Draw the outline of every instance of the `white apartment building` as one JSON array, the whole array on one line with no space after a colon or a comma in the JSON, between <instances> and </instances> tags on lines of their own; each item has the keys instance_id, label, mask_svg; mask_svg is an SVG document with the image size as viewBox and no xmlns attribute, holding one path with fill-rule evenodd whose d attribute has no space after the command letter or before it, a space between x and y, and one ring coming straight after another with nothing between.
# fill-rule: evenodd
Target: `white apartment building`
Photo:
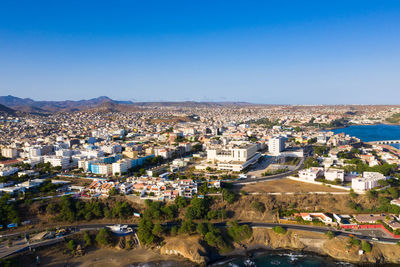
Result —
<instances>
[{"instance_id":1,"label":"white apartment building","mask_svg":"<svg viewBox=\"0 0 400 267\"><path fill-rule=\"evenodd\" d=\"M97 174L102 175L111 175L113 170L112 165L113 164L105 164L101 163L103 164L97 164L98 166L98 170Z\"/></svg>"},{"instance_id":2,"label":"white apartment building","mask_svg":"<svg viewBox=\"0 0 400 267\"><path fill-rule=\"evenodd\" d=\"M273 155L279 155L285 148L285 137L280 136L270 137L268 144L268 151Z\"/></svg>"},{"instance_id":3,"label":"white apartment building","mask_svg":"<svg viewBox=\"0 0 400 267\"><path fill-rule=\"evenodd\" d=\"M160 156L164 158L164 159L168 159L172 157L172 151L168 150L170 149L162 148L154 148L154 155L156 156Z\"/></svg>"},{"instance_id":4,"label":"white apartment building","mask_svg":"<svg viewBox=\"0 0 400 267\"><path fill-rule=\"evenodd\" d=\"M39 147L30 147L28 151L29 154L29 158L33 158L41 156L41 148Z\"/></svg>"},{"instance_id":5,"label":"white apartment building","mask_svg":"<svg viewBox=\"0 0 400 267\"><path fill-rule=\"evenodd\" d=\"M364 172L362 178L356 178L352 179L352 184L351 186L354 191L365 191L370 190L378 186L379 184L379 180L385 180L386 178L385 176L380 173L376 172Z\"/></svg>"},{"instance_id":6,"label":"white apartment building","mask_svg":"<svg viewBox=\"0 0 400 267\"><path fill-rule=\"evenodd\" d=\"M121 175L122 173L126 173L131 166L131 161L129 160L119 160L118 162L112 163L112 171L113 175L117 174L117 173Z\"/></svg>"},{"instance_id":7,"label":"white apartment building","mask_svg":"<svg viewBox=\"0 0 400 267\"><path fill-rule=\"evenodd\" d=\"M9 158L13 159L11 158L16 158L18 155L17 149L15 148L7 147L3 147L1 150L1 155L4 157Z\"/></svg>"},{"instance_id":8,"label":"white apartment building","mask_svg":"<svg viewBox=\"0 0 400 267\"><path fill-rule=\"evenodd\" d=\"M72 151L68 149L59 149L61 150L56 150L56 152L55 150L56 156L63 157L70 157L72 155Z\"/></svg>"},{"instance_id":9,"label":"white apartment building","mask_svg":"<svg viewBox=\"0 0 400 267\"><path fill-rule=\"evenodd\" d=\"M111 154L120 153L122 152L122 148L121 145L117 144L113 144L115 145L106 145L101 147L101 150L105 153Z\"/></svg>"},{"instance_id":10,"label":"white apartment building","mask_svg":"<svg viewBox=\"0 0 400 267\"><path fill-rule=\"evenodd\" d=\"M89 158L97 158L102 157L104 156L104 152L100 150L83 150L82 149L81 154L88 157Z\"/></svg>"},{"instance_id":11,"label":"white apartment building","mask_svg":"<svg viewBox=\"0 0 400 267\"><path fill-rule=\"evenodd\" d=\"M188 142L183 142L179 143L179 146L184 147L186 153L191 151L191 144Z\"/></svg>"},{"instance_id":12,"label":"white apartment building","mask_svg":"<svg viewBox=\"0 0 400 267\"><path fill-rule=\"evenodd\" d=\"M63 170L64 169L68 168L70 165L70 159L69 157L53 156L46 156L42 159L44 159L44 163L49 163L54 167L61 166Z\"/></svg>"},{"instance_id":13,"label":"white apartment building","mask_svg":"<svg viewBox=\"0 0 400 267\"><path fill-rule=\"evenodd\" d=\"M78 168L80 168L84 170L86 173L89 169L89 164L94 163L94 161L93 160L81 159L79 160L78 161Z\"/></svg>"}]
</instances>

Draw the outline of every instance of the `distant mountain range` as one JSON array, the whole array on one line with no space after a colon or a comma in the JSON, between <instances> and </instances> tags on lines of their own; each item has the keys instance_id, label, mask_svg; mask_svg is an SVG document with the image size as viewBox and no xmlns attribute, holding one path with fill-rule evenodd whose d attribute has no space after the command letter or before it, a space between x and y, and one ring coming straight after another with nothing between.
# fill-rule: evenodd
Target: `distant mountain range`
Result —
<instances>
[{"instance_id":1,"label":"distant mountain range","mask_svg":"<svg viewBox=\"0 0 400 267\"><path fill-rule=\"evenodd\" d=\"M74 111L95 109L97 106L101 109L118 109L120 105L123 106L129 106L134 104L130 101L121 101L113 100L105 96L100 97L87 100L82 100L74 101L70 100L62 101L36 101L32 99L28 98L21 98L9 95L7 96L0 96L0 104L22 112L35 113L67 112Z\"/></svg>"},{"instance_id":2,"label":"distant mountain range","mask_svg":"<svg viewBox=\"0 0 400 267\"><path fill-rule=\"evenodd\" d=\"M12 109L4 105L1 105L0 103L0 115L11 115L15 113L15 110Z\"/></svg>"},{"instance_id":3,"label":"distant mountain range","mask_svg":"<svg viewBox=\"0 0 400 267\"><path fill-rule=\"evenodd\" d=\"M181 107L207 107L230 106L242 106L253 105L246 102L202 102L188 101L166 102L142 102L122 101L114 100L108 97L104 96L99 97L87 100L80 100L74 101L70 100L60 101L38 101L28 98L21 98L9 95L7 96L0 96L0 104L5 106L13 110L18 111L37 114L43 114L57 112L85 111L98 112L118 111L123 112L136 111L142 107L178 106Z\"/></svg>"}]
</instances>

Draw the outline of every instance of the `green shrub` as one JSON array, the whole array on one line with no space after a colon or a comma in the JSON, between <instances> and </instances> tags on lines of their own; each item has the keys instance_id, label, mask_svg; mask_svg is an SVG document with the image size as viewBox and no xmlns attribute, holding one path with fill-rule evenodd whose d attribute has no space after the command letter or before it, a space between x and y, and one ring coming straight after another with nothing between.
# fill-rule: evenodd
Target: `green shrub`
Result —
<instances>
[{"instance_id":1,"label":"green shrub","mask_svg":"<svg viewBox=\"0 0 400 267\"><path fill-rule=\"evenodd\" d=\"M334 232L330 231L329 231L325 233L328 238L331 239L335 237L335 236Z\"/></svg>"},{"instance_id":2,"label":"green shrub","mask_svg":"<svg viewBox=\"0 0 400 267\"><path fill-rule=\"evenodd\" d=\"M266 209L264 204L258 201L254 201L252 204L252 208L256 211L260 213L264 213Z\"/></svg>"},{"instance_id":3,"label":"green shrub","mask_svg":"<svg viewBox=\"0 0 400 267\"><path fill-rule=\"evenodd\" d=\"M102 228L96 236L96 242L101 245L106 246L111 244L112 240L112 238L110 230L107 228Z\"/></svg>"},{"instance_id":4,"label":"green shrub","mask_svg":"<svg viewBox=\"0 0 400 267\"><path fill-rule=\"evenodd\" d=\"M72 251L75 250L75 244L74 240L71 239L67 244L67 248Z\"/></svg>"},{"instance_id":5,"label":"green shrub","mask_svg":"<svg viewBox=\"0 0 400 267\"><path fill-rule=\"evenodd\" d=\"M281 234L286 234L287 232L288 231L280 226L276 226L271 229L276 233Z\"/></svg>"},{"instance_id":6,"label":"green shrub","mask_svg":"<svg viewBox=\"0 0 400 267\"><path fill-rule=\"evenodd\" d=\"M373 249L372 248L370 244L366 241L363 240L362 243L362 250L368 253L369 252Z\"/></svg>"},{"instance_id":7,"label":"green shrub","mask_svg":"<svg viewBox=\"0 0 400 267\"><path fill-rule=\"evenodd\" d=\"M86 246L91 246L92 244L92 239L88 232L89 231L85 231L83 237L83 238L85 242L85 246L88 247Z\"/></svg>"}]
</instances>

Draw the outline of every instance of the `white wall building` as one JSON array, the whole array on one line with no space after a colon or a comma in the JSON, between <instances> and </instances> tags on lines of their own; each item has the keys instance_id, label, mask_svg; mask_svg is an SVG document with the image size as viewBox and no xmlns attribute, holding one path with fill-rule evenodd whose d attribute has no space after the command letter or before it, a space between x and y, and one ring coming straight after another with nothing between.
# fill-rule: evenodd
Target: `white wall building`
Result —
<instances>
[{"instance_id":1,"label":"white wall building","mask_svg":"<svg viewBox=\"0 0 400 267\"><path fill-rule=\"evenodd\" d=\"M299 178L304 180L307 181L315 181L315 179L322 177L324 173L324 169L321 167L312 167L310 168L299 171Z\"/></svg>"},{"instance_id":2,"label":"white wall building","mask_svg":"<svg viewBox=\"0 0 400 267\"><path fill-rule=\"evenodd\" d=\"M52 165L50 166L56 167L61 166L63 170L64 169L68 168L70 165L70 159L69 157L53 156L46 156L42 159L44 159L44 163L49 163Z\"/></svg>"},{"instance_id":3,"label":"white wall building","mask_svg":"<svg viewBox=\"0 0 400 267\"><path fill-rule=\"evenodd\" d=\"M325 170L324 176L325 174L325 179L331 181L336 181L334 180L338 179L343 182L344 180L345 172L343 170L337 169L331 169L332 168Z\"/></svg>"},{"instance_id":4,"label":"white wall building","mask_svg":"<svg viewBox=\"0 0 400 267\"><path fill-rule=\"evenodd\" d=\"M285 137L279 136L275 137L271 137L269 140L268 145L268 151L273 155L279 155L285 148Z\"/></svg>"},{"instance_id":5,"label":"white wall building","mask_svg":"<svg viewBox=\"0 0 400 267\"><path fill-rule=\"evenodd\" d=\"M352 179L352 184L351 186L354 191L365 191L370 190L378 186L379 186L379 180L385 180L386 178L385 176L380 173L376 172L364 172L362 178L356 178Z\"/></svg>"},{"instance_id":6,"label":"white wall building","mask_svg":"<svg viewBox=\"0 0 400 267\"><path fill-rule=\"evenodd\" d=\"M118 162L112 163L112 171L113 175L117 174L117 173L121 175L122 173L126 173L131 166L131 161L129 160L119 160Z\"/></svg>"},{"instance_id":7,"label":"white wall building","mask_svg":"<svg viewBox=\"0 0 400 267\"><path fill-rule=\"evenodd\" d=\"M18 155L17 149L15 148L7 147L3 147L1 150L1 155L4 157L9 158L13 159L11 158L16 158Z\"/></svg>"},{"instance_id":8,"label":"white wall building","mask_svg":"<svg viewBox=\"0 0 400 267\"><path fill-rule=\"evenodd\" d=\"M218 147L214 147L207 150L207 161L217 164L217 170L223 170L239 172L257 161L261 156L261 154L257 152L257 144L242 144L241 145L237 145Z\"/></svg>"},{"instance_id":9,"label":"white wall building","mask_svg":"<svg viewBox=\"0 0 400 267\"><path fill-rule=\"evenodd\" d=\"M41 156L41 148L39 147L30 147L28 151L29 153L29 158L34 158L40 156Z\"/></svg>"}]
</instances>

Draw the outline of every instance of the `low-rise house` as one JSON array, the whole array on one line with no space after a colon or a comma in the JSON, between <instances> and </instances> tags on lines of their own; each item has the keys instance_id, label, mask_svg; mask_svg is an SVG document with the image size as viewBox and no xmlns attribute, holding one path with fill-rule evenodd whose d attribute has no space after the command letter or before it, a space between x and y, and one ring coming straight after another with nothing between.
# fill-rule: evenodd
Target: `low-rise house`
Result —
<instances>
[{"instance_id":1,"label":"low-rise house","mask_svg":"<svg viewBox=\"0 0 400 267\"><path fill-rule=\"evenodd\" d=\"M299 171L299 178L308 181L313 181L318 178L321 178L324 174L324 169L321 167L311 167L311 168Z\"/></svg>"},{"instance_id":2,"label":"low-rise house","mask_svg":"<svg viewBox=\"0 0 400 267\"><path fill-rule=\"evenodd\" d=\"M353 216L356 221L360 223L367 224L365 223L376 224L377 222L378 221L385 221L388 215L390 218L390 215L384 214L358 214Z\"/></svg>"},{"instance_id":3,"label":"low-rise house","mask_svg":"<svg viewBox=\"0 0 400 267\"><path fill-rule=\"evenodd\" d=\"M344 180L345 173L344 170L329 168L331 169L325 170L324 175L326 180L333 181L337 180L337 179L343 182Z\"/></svg>"},{"instance_id":4,"label":"low-rise house","mask_svg":"<svg viewBox=\"0 0 400 267\"><path fill-rule=\"evenodd\" d=\"M300 214L295 214L296 217L300 216L303 220L308 221L319 220L324 223L326 224L330 224L333 223L333 219L324 213L298 213Z\"/></svg>"}]
</instances>

